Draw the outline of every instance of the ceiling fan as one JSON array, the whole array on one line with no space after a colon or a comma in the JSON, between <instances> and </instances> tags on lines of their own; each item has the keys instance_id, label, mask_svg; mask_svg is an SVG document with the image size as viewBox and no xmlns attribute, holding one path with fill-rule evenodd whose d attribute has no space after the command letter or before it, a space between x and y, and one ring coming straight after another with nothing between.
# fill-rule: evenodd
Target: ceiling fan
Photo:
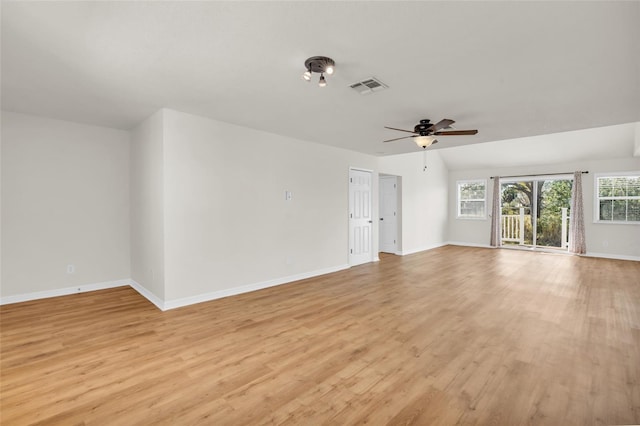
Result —
<instances>
[{"instance_id":1,"label":"ceiling fan","mask_svg":"<svg viewBox=\"0 0 640 426\"><path fill-rule=\"evenodd\" d=\"M444 119L435 124L431 123L429 119L423 119L415 126L413 131L389 127L385 126L385 128L393 130L411 133L414 135L410 136L406 136L383 141L384 142L390 142L407 138L414 138L414 140L419 147L425 148L435 143L437 143L436 136L449 136L470 135L474 135L478 133L478 130L462 130L440 131L448 128L456 121L448 119Z\"/></svg>"}]
</instances>

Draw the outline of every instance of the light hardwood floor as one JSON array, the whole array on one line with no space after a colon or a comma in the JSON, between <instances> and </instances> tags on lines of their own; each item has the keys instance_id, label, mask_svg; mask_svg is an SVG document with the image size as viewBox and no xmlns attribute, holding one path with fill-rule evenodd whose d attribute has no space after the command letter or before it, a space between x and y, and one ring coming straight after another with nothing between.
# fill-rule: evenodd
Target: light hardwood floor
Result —
<instances>
[{"instance_id":1,"label":"light hardwood floor","mask_svg":"<svg viewBox=\"0 0 640 426\"><path fill-rule=\"evenodd\" d=\"M575 425L640 423L640 262L573 257L562 255L448 246L406 257L384 256L381 262L278 287L165 312L161 312L129 287L1 306L1 421L3 425L53 424L74 425L285 424L289 425L350 424L526 424Z\"/></svg>"}]
</instances>

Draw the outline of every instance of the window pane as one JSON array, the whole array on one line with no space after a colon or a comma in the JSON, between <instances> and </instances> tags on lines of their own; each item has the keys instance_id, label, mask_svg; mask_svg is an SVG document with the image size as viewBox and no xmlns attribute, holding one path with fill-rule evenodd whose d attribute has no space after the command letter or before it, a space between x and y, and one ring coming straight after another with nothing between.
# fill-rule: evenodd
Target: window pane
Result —
<instances>
[{"instance_id":1,"label":"window pane","mask_svg":"<svg viewBox=\"0 0 640 426\"><path fill-rule=\"evenodd\" d=\"M460 216L479 217L484 217L484 201L461 201L460 206Z\"/></svg>"},{"instance_id":2,"label":"window pane","mask_svg":"<svg viewBox=\"0 0 640 426\"><path fill-rule=\"evenodd\" d=\"M629 200L628 202L627 219L629 221L635 221L640 222L640 200Z\"/></svg>"},{"instance_id":3,"label":"window pane","mask_svg":"<svg viewBox=\"0 0 640 426\"><path fill-rule=\"evenodd\" d=\"M485 192L483 188L481 189L473 189L471 192L471 198L476 199L484 199L485 197Z\"/></svg>"},{"instance_id":4,"label":"window pane","mask_svg":"<svg viewBox=\"0 0 640 426\"><path fill-rule=\"evenodd\" d=\"M464 185L460 185L459 189L460 195L460 199L463 200L470 198L470 193L469 195L470 190L468 185L462 184Z\"/></svg>"},{"instance_id":5,"label":"window pane","mask_svg":"<svg viewBox=\"0 0 640 426\"><path fill-rule=\"evenodd\" d=\"M602 197L608 197L612 196L613 186L613 182L611 178L599 178L598 180L599 196Z\"/></svg>"},{"instance_id":6,"label":"window pane","mask_svg":"<svg viewBox=\"0 0 640 426\"><path fill-rule=\"evenodd\" d=\"M466 183L464 184L460 184L459 188L460 194L460 200L477 199L485 199L485 187L484 183Z\"/></svg>"},{"instance_id":7,"label":"window pane","mask_svg":"<svg viewBox=\"0 0 640 426\"><path fill-rule=\"evenodd\" d=\"M638 177L630 177L628 178L627 189L628 187L627 195L630 196L640 196L640 176Z\"/></svg>"},{"instance_id":8,"label":"window pane","mask_svg":"<svg viewBox=\"0 0 640 426\"><path fill-rule=\"evenodd\" d=\"M610 200L600 200L599 205L600 209L599 207L600 215L599 220L605 220L609 221L612 220L612 201Z\"/></svg>"},{"instance_id":9,"label":"window pane","mask_svg":"<svg viewBox=\"0 0 640 426\"><path fill-rule=\"evenodd\" d=\"M613 220L616 221L626 221L626 210L627 204L626 200L613 200Z\"/></svg>"},{"instance_id":10,"label":"window pane","mask_svg":"<svg viewBox=\"0 0 640 426\"><path fill-rule=\"evenodd\" d=\"M626 196L627 194L627 178L625 177L615 177L617 178L613 178L613 183L612 196Z\"/></svg>"}]
</instances>

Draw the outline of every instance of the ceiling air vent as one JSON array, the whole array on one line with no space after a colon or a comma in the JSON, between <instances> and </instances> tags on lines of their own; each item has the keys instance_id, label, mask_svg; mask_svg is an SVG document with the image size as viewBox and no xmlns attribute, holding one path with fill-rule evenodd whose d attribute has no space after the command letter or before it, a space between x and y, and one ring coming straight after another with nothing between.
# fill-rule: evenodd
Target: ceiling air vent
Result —
<instances>
[{"instance_id":1,"label":"ceiling air vent","mask_svg":"<svg viewBox=\"0 0 640 426\"><path fill-rule=\"evenodd\" d=\"M375 78L371 77L350 85L350 87L362 95L365 95L380 91L388 88L388 86L383 83Z\"/></svg>"}]
</instances>

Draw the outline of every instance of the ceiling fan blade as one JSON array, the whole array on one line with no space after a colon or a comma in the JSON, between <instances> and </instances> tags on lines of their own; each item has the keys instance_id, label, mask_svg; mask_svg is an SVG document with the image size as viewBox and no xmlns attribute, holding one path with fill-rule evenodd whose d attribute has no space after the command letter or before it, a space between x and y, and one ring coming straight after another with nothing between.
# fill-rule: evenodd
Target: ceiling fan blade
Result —
<instances>
[{"instance_id":1,"label":"ceiling fan blade","mask_svg":"<svg viewBox=\"0 0 640 426\"><path fill-rule=\"evenodd\" d=\"M435 132L434 135L443 136L465 135L474 135L478 133L478 130L455 130L453 131L449 131Z\"/></svg>"},{"instance_id":2,"label":"ceiling fan blade","mask_svg":"<svg viewBox=\"0 0 640 426\"><path fill-rule=\"evenodd\" d=\"M416 134L416 132L402 129L394 128L385 126L386 129L388 129L400 131Z\"/></svg>"},{"instance_id":3,"label":"ceiling fan blade","mask_svg":"<svg viewBox=\"0 0 640 426\"><path fill-rule=\"evenodd\" d=\"M411 138L415 136L404 136L406 137L401 137L393 139L383 141L383 142L387 143L385 142L390 142L402 139Z\"/></svg>"},{"instance_id":4,"label":"ceiling fan blade","mask_svg":"<svg viewBox=\"0 0 640 426\"><path fill-rule=\"evenodd\" d=\"M431 126L429 130L433 131L437 131L448 127L456 121L448 119L444 119Z\"/></svg>"}]
</instances>

